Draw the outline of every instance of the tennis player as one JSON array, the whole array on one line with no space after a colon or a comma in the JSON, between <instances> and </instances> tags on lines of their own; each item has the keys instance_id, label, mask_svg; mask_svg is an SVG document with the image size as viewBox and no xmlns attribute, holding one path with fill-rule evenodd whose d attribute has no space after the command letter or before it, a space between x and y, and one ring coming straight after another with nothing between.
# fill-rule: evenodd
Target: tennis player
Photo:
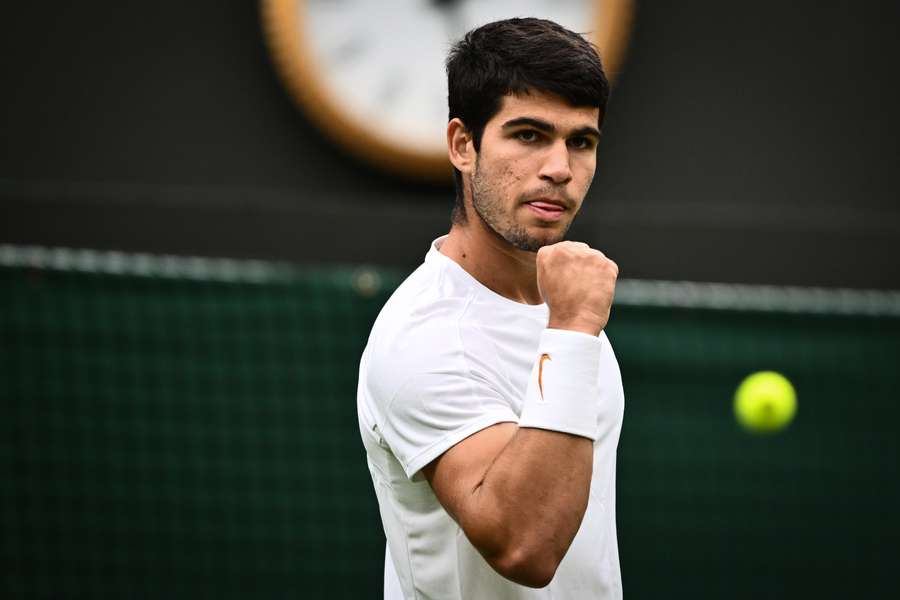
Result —
<instances>
[{"instance_id":1,"label":"tennis player","mask_svg":"<svg viewBox=\"0 0 900 600\"><path fill-rule=\"evenodd\" d=\"M579 35L543 19L511 19L474 29L452 48L447 64L449 91L448 156L456 170L457 194L450 233L434 241L421 266L392 294L375 323L361 361L358 394L359 423L387 540L384 589L386 599L606 599L622 597L615 519L616 454L625 400L618 366L605 332L618 271L615 263L585 243L562 241L591 184L609 87L594 47Z\"/></svg>"}]
</instances>

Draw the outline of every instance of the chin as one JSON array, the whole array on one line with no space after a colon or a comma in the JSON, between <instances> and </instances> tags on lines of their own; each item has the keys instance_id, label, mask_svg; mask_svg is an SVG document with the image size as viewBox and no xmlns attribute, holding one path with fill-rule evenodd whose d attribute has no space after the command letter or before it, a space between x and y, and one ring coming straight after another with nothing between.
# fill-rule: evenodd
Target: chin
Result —
<instances>
[{"instance_id":1,"label":"chin","mask_svg":"<svg viewBox=\"0 0 900 600\"><path fill-rule=\"evenodd\" d=\"M552 231L544 230L538 234L533 234L529 232L521 232L521 235L515 236L511 238L506 238L508 242L518 249L531 252L536 252L542 247L555 244L564 240L566 231Z\"/></svg>"},{"instance_id":2,"label":"chin","mask_svg":"<svg viewBox=\"0 0 900 600\"><path fill-rule=\"evenodd\" d=\"M568 231L570 223L556 223L550 227L542 227L536 228L529 233L531 238L538 242L540 242L541 246L550 245L560 242L564 240Z\"/></svg>"}]
</instances>

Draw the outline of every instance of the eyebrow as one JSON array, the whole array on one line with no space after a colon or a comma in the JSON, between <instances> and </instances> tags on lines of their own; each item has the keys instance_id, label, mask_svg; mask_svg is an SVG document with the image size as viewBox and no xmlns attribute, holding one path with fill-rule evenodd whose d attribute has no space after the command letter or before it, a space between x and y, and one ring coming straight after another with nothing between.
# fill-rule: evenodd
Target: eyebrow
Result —
<instances>
[{"instance_id":1,"label":"eyebrow","mask_svg":"<svg viewBox=\"0 0 900 600\"><path fill-rule=\"evenodd\" d=\"M506 130L522 126L529 126L549 134L555 133L557 130L555 126L548 122L530 117L520 117L506 122L502 125L502 129ZM601 134L597 128L589 126L585 126L574 130L570 132L569 137L586 136L592 136L599 139Z\"/></svg>"}]
</instances>

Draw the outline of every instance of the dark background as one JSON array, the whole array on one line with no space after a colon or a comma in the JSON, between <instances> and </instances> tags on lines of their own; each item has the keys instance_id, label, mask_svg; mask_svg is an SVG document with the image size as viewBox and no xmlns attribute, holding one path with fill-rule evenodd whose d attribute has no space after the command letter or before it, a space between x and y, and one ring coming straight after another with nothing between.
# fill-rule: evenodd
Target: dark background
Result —
<instances>
[{"instance_id":1,"label":"dark background","mask_svg":"<svg viewBox=\"0 0 900 600\"><path fill-rule=\"evenodd\" d=\"M334 147L295 108L277 79L264 46L256 1L131 2L102 1L87 3L18 3L7 7L0 44L0 74L3 82L0 157L0 242L218 256L278 258L306 263L365 262L408 268L420 262L429 241L446 230L453 188L417 184L379 173ZM892 2L726 2L640 2L628 59L611 106L594 187L573 234L603 249L621 264L624 277L882 288L900 288L900 210L898 206L896 81L900 3Z\"/></svg>"},{"instance_id":2,"label":"dark background","mask_svg":"<svg viewBox=\"0 0 900 600\"><path fill-rule=\"evenodd\" d=\"M2 597L303 597L376 598L381 587L383 535L356 428L356 366L371 322L390 292L448 224L452 187L420 185L377 172L339 150L309 124L284 93L266 54L254 0L132 3L95 2L9 5L0 21L0 243L287 260L307 265L288 278L193 279L194 261L124 260L115 253L59 253L51 266L5 250L0 277L0 589ZM900 289L896 85L900 4L893 2L656 2L640 3L629 58L608 116L595 187L573 235L608 251L628 277ZM618 527L625 589L631 598L876 598L894 588L900 524L896 425L900 328L896 314L827 313L813 302L798 312L766 308L736 310L631 304L620 294L610 326L629 396L618 462ZM745 375L764 368L783 372L797 386L800 410L787 432L752 437L738 428L730 406L735 387ZM382 287L361 290L359 273L380 274ZM258 264L224 263L253 274ZM869 295L832 295L853 304ZM359 271L359 261L386 268Z\"/></svg>"}]
</instances>

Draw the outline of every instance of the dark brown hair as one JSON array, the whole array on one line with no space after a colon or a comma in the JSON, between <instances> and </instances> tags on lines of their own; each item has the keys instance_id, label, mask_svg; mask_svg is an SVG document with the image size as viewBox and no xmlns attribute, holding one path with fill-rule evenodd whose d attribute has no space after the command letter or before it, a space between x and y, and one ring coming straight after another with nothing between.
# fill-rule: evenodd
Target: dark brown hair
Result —
<instances>
[{"instance_id":1,"label":"dark brown hair","mask_svg":"<svg viewBox=\"0 0 900 600\"><path fill-rule=\"evenodd\" d=\"M489 23L471 31L452 47L447 60L449 119L459 118L472 136L474 149L478 152L486 123L499 112L503 96L513 94L526 94L532 91L548 92L560 96L573 105L599 107L601 125L609 96L609 85L596 49L586 38L551 21L533 18L516 18ZM456 200L453 213L454 222L465 221L462 174L455 168Z\"/></svg>"}]
</instances>

